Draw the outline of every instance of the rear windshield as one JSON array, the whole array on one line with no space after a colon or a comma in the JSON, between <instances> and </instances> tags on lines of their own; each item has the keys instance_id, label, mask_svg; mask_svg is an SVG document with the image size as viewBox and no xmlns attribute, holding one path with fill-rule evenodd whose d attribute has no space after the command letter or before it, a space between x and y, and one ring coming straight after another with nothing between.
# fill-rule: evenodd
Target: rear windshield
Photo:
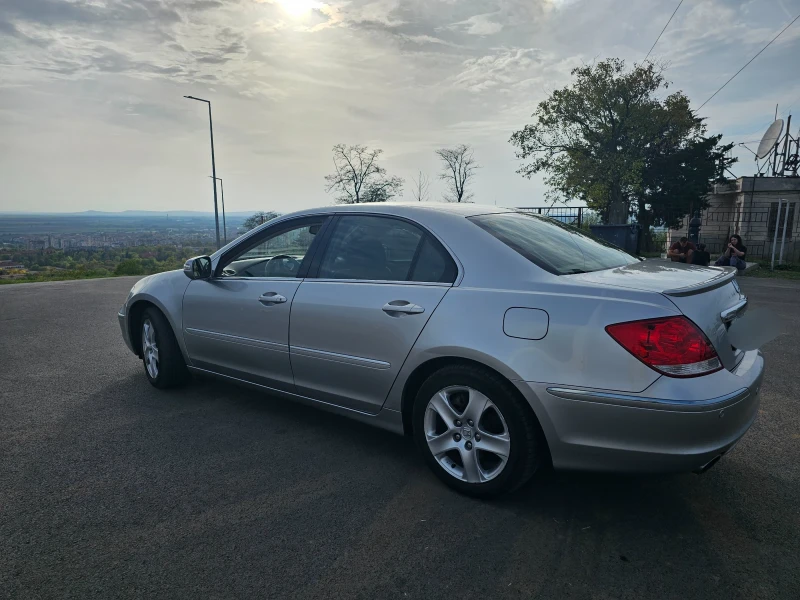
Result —
<instances>
[{"instance_id":1,"label":"rear windshield","mask_svg":"<svg viewBox=\"0 0 800 600\"><path fill-rule=\"evenodd\" d=\"M637 258L611 244L547 217L522 213L502 213L470 217L471 221L540 267L556 275L564 275L595 271L617 267L637 262Z\"/></svg>"}]
</instances>

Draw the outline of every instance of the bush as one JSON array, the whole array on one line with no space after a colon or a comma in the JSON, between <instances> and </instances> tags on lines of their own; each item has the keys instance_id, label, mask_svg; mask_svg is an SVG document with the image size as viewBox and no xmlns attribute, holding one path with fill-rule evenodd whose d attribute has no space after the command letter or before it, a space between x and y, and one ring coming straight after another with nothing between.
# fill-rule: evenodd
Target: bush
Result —
<instances>
[{"instance_id":1,"label":"bush","mask_svg":"<svg viewBox=\"0 0 800 600\"><path fill-rule=\"evenodd\" d=\"M114 270L115 275L141 275L145 273L140 259L132 258L121 261Z\"/></svg>"}]
</instances>

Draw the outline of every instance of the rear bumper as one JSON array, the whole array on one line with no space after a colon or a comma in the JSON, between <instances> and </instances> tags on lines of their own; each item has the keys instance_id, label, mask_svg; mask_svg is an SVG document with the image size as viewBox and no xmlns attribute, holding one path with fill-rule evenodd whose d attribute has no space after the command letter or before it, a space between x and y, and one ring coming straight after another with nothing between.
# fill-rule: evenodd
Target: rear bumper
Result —
<instances>
[{"instance_id":1,"label":"rear bumper","mask_svg":"<svg viewBox=\"0 0 800 600\"><path fill-rule=\"evenodd\" d=\"M757 416L764 361L760 351L747 352L735 371L722 374L730 391L710 398L683 400L680 396L666 397L658 391L676 392L675 379L660 386L657 382L644 393L637 395L518 382L539 416L549 445L554 467L564 469L624 472L684 472L701 470L729 450L747 431ZM680 380L680 386L708 386L708 379ZM696 398L696 394L687 393L684 397Z\"/></svg>"}]
</instances>

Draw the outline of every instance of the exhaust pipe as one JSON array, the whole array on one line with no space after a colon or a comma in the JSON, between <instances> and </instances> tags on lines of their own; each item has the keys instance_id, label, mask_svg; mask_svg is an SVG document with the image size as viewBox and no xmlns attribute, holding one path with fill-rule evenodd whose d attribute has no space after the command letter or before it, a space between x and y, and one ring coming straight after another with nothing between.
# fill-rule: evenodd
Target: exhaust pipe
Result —
<instances>
[{"instance_id":1,"label":"exhaust pipe","mask_svg":"<svg viewBox=\"0 0 800 600\"><path fill-rule=\"evenodd\" d=\"M718 455L705 465L693 471L693 473L700 475L706 472L710 469L719 461L723 454Z\"/></svg>"}]
</instances>

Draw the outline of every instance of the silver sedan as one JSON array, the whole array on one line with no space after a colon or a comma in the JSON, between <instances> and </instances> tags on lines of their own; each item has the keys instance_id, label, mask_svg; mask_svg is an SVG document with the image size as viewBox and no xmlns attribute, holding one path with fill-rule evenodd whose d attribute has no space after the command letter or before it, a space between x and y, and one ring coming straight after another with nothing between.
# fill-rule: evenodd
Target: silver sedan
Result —
<instances>
[{"instance_id":1,"label":"silver sedan","mask_svg":"<svg viewBox=\"0 0 800 600\"><path fill-rule=\"evenodd\" d=\"M644 261L548 218L480 205L388 204L329 207L287 215L260 226L212 255L189 259L183 269L138 280L118 315L125 344L143 361L145 376L159 389L183 384L191 373L208 374L413 436L430 467L443 481L462 492L486 497L522 486L543 465L566 469L637 472L702 471L712 465L742 437L756 417L764 363L760 351L733 348L728 332L748 307L731 269Z\"/></svg>"}]
</instances>

